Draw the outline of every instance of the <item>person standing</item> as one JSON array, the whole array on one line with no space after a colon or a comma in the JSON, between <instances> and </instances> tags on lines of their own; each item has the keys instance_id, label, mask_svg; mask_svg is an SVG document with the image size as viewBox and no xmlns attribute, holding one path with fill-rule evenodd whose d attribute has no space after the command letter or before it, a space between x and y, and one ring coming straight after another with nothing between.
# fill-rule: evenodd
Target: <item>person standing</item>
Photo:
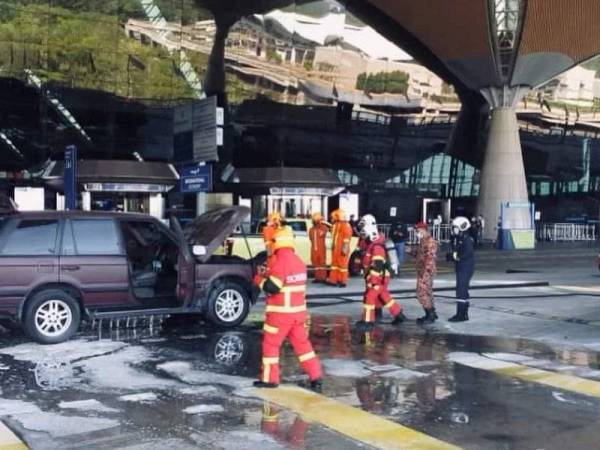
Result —
<instances>
[{"instance_id":1,"label":"person standing","mask_svg":"<svg viewBox=\"0 0 600 450\"><path fill-rule=\"evenodd\" d=\"M398 275L400 275L401 270L405 257L405 249L407 234L406 226L402 222L398 221L393 225L391 233L391 238L395 246L396 251L398 256Z\"/></svg>"},{"instance_id":2,"label":"person standing","mask_svg":"<svg viewBox=\"0 0 600 450\"><path fill-rule=\"evenodd\" d=\"M485 220L483 216L484 215L479 214L478 216L479 228L479 238L478 240L480 244L482 244L484 240L485 226Z\"/></svg>"},{"instance_id":3,"label":"person standing","mask_svg":"<svg viewBox=\"0 0 600 450\"><path fill-rule=\"evenodd\" d=\"M312 226L309 231L309 237L311 245L311 260L314 270L314 278L313 283L323 283L327 280L326 257L326 237L329 229L326 223L324 223L321 213L316 213L312 214Z\"/></svg>"},{"instance_id":4,"label":"person standing","mask_svg":"<svg viewBox=\"0 0 600 450\"><path fill-rule=\"evenodd\" d=\"M468 311L470 305L469 301L470 297L469 293L470 281L473 275L475 266L474 255L474 242L472 237L469 233L470 225L468 218L458 216L452 222L453 247L448 259L455 262L456 282L456 295L457 307L456 314L449 319L450 322L460 322L469 320Z\"/></svg>"},{"instance_id":5,"label":"person standing","mask_svg":"<svg viewBox=\"0 0 600 450\"><path fill-rule=\"evenodd\" d=\"M417 324L424 324L433 323L438 318L435 308L433 294L433 279L437 271L437 254L438 244L428 231L426 222L418 222L415 226L416 232L419 242L417 249L413 253L416 258L417 281L416 292L417 299L425 311L425 315L417 319Z\"/></svg>"},{"instance_id":6,"label":"person standing","mask_svg":"<svg viewBox=\"0 0 600 450\"><path fill-rule=\"evenodd\" d=\"M393 317L392 325L401 324L406 318L402 312L402 306L393 299L388 289L391 274L388 268L385 244L385 237L379 233L376 225L372 224L364 226L362 233L368 244L363 260L363 267L365 270L365 292L363 300L363 316L361 321L356 324L359 328L366 330L373 328L376 317L376 312L377 308L385 307Z\"/></svg>"},{"instance_id":7,"label":"person standing","mask_svg":"<svg viewBox=\"0 0 600 450\"><path fill-rule=\"evenodd\" d=\"M470 227L469 231L473 240L474 246L476 247L478 246L479 230L479 220L477 216L473 216L471 219L470 223Z\"/></svg>"},{"instance_id":8,"label":"person standing","mask_svg":"<svg viewBox=\"0 0 600 450\"><path fill-rule=\"evenodd\" d=\"M259 380L254 382L254 387L267 388L274 388L278 386L280 379L279 360L280 348L284 340L288 338L304 370L309 376L310 388L316 391L320 391L322 386L322 372L320 362L314 351L306 330L307 310L305 296L307 276L306 267L302 261L295 253L294 237L290 227L282 227L275 232L273 248L274 252L264 273L257 275L254 280L255 284L267 294L262 346L262 361Z\"/></svg>"},{"instance_id":9,"label":"person standing","mask_svg":"<svg viewBox=\"0 0 600 450\"><path fill-rule=\"evenodd\" d=\"M268 215L266 224L262 230L262 235L266 250L269 257L273 254L273 244L274 236L276 232L282 225L282 215L278 212L273 212Z\"/></svg>"},{"instance_id":10,"label":"person standing","mask_svg":"<svg viewBox=\"0 0 600 450\"><path fill-rule=\"evenodd\" d=\"M340 287L346 287L348 276L348 267L350 255L350 244L353 233L351 226L346 219L345 213L342 209L338 209L332 212L331 216L333 224L332 235L332 249L331 268L327 284Z\"/></svg>"}]
</instances>

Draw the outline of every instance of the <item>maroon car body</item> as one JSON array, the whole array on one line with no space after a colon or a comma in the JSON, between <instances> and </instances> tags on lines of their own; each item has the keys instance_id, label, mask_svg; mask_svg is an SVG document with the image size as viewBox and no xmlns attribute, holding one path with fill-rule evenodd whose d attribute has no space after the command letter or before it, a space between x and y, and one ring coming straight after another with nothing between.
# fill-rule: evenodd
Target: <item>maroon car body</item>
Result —
<instances>
[{"instance_id":1,"label":"maroon car body","mask_svg":"<svg viewBox=\"0 0 600 450\"><path fill-rule=\"evenodd\" d=\"M20 324L33 339L43 343L60 342L75 334L81 320L155 314L201 314L215 324L226 327L236 326L244 320L252 303L256 302L257 292L251 283L257 261L225 256L214 255L215 251L249 213L248 208L235 206L215 210L197 218L182 231L175 220L170 228L159 221L146 215L73 211L69 212L11 213L0 218L0 317Z\"/></svg>"}]
</instances>

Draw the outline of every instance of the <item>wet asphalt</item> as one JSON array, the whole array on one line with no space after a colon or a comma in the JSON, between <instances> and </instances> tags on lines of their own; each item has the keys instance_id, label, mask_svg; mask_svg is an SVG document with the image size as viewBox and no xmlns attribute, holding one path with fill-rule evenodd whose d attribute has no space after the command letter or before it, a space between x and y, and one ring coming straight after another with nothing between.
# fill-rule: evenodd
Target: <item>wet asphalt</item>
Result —
<instances>
[{"instance_id":1,"label":"wet asphalt","mask_svg":"<svg viewBox=\"0 0 600 450\"><path fill-rule=\"evenodd\" d=\"M168 321L162 324L139 323L135 329L86 328L75 340L46 348L30 342L16 330L0 337L0 375L1 383L0 418L33 449L113 449L198 448L223 449L276 448L337 449L371 448L317 424L304 422L297 414L248 396L248 388L258 372L260 349L260 322L249 322L236 331L220 331L199 323ZM549 388L449 362L448 355L453 352L524 355L561 372L586 370L588 379L600 379L600 357L597 353L560 350L532 341L499 337L480 337L432 332L410 323L397 328L383 323L368 334L354 330L354 318L345 314L312 315L310 335L326 372L323 395L388 419L459 447L474 449L538 449L597 448L597 423L600 399ZM295 383L304 379L289 345L284 347L282 357L284 383ZM267 416L276 416L275 424L262 420Z\"/></svg>"}]
</instances>

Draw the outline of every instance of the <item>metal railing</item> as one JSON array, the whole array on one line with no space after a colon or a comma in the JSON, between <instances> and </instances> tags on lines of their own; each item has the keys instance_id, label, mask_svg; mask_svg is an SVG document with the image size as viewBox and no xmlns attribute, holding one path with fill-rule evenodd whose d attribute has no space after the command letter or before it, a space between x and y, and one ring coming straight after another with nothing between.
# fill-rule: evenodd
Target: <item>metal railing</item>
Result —
<instances>
[{"instance_id":1,"label":"metal railing","mask_svg":"<svg viewBox=\"0 0 600 450\"><path fill-rule=\"evenodd\" d=\"M537 239L541 241L565 242L584 241L595 241L597 237L596 234L596 226L588 224L558 223L545 223L538 226L536 230Z\"/></svg>"},{"instance_id":2,"label":"metal railing","mask_svg":"<svg viewBox=\"0 0 600 450\"><path fill-rule=\"evenodd\" d=\"M442 224L440 225L429 225L428 229L431 235L439 242L445 243L450 242L451 238L451 224ZM412 245L417 244L419 240L416 235L416 231L413 227L409 227L407 231L408 231L408 238L406 243ZM379 232L385 235L386 239L390 237L391 224L378 224Z\"/></svg>"}]
</instances>

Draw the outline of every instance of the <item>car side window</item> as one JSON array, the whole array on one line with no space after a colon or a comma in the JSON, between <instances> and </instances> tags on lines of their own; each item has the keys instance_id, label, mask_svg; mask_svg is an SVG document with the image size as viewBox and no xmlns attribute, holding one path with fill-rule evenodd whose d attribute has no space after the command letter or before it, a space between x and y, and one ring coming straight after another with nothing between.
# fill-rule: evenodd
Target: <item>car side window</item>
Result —
<instances>
[{"instance_id":1,"label":"car side window","mask_svg":"<svg viewBox=\"0 0 600 450\"><path fill-rule=\"evenodd\" d=\"M6 237L4 242L0 243L0 255L5 256L50 256L55 254L58 231L58 220L22 220L18 224Z\"/></svg>"},{"instance_id":2,"label":"car side window","mask_svg":"<svg viewBox=\"0 0 600 450\"><path fill-rule=\"evenodd\" d=\"M117 227L114 220L72 220L71 223L76 253L79 255L94 256L98 256L123 255L121 248L119 234Z\"/></svg>"},{"instance_id":3,"label":"car side window","mask_svg":"<svg viewBox=\"0 0 600 450\"><path fill-rule=\"evenodd\" d=\"M306 233L307 232L306 223L303 221L296 221L292 222L289 222L288 225L292 228L294 232L302 232Z\"/></svg>"}]
</instances>

